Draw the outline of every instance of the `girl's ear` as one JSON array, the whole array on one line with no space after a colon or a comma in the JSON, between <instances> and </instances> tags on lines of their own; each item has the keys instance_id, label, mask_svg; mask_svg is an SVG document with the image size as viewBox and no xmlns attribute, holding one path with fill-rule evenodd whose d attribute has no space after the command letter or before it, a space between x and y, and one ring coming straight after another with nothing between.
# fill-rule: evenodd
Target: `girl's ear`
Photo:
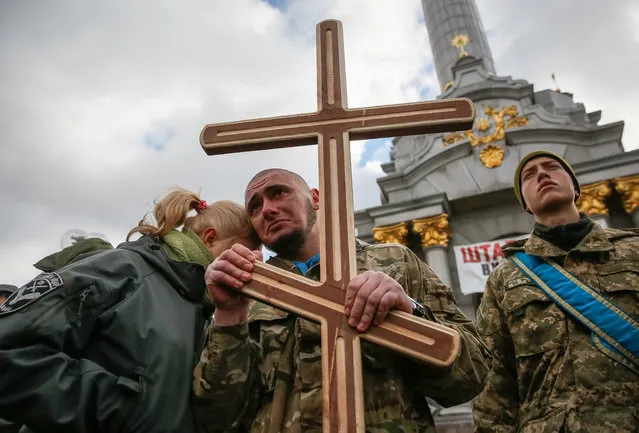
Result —
<instances>
[{"instance_id":1,"label":"girl's ear","mask_svg":"<svg viewBox=\"0 0 639 433\"><path fill-rule=\"evenodd\" d=\"M217 237L217 231L212 227L208 227L200 236L200 237L203 242L207 247L211 247L215 241Z\"/></svg>"}]
</instances>

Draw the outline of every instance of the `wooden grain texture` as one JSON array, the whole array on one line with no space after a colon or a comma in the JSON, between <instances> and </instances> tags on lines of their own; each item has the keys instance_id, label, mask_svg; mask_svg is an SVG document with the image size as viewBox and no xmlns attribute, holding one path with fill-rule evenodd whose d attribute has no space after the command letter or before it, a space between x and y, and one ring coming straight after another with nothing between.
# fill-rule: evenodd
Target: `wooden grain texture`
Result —
<instances>
[{"instance_id":1,"label":"wooden grain texture","mask_svg":"<svg viewBox=\"0 0 639 433\"><path fill-rule=\"evenodd\" d=\"M458 333L450 328L401 312L391 312L382 324L360 334L348 324L343 308L346 286L356 274L355 242L350 149L350 139L365 139L471 129L475 115L474 106L467 98L351 109L347 108L342 27L340 21L328 20L317 24L317 74L318 110L314 113L205 125L200 137L202 148L210 155L318 144L320 196L320 283L261 263L256 264L252 280L242 291L248 296L321 324L322 342L323 431L328 432L364 432L363 388L361 366L360 339L365 339L417 360L439 367L450 365L458 356L460 341Z\"/></svg>"}]
</instances>

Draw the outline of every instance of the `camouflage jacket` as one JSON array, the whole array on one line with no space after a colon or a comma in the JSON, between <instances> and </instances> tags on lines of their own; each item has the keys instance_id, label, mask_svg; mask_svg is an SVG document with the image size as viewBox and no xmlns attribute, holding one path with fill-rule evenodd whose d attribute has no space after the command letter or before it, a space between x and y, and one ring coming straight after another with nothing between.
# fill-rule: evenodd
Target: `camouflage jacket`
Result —
<instances>
[{"instance_id":1,"label":"camouflage jacket","mask_svg":"<svg viewBox=\"0 0 639 433\"><path fill-rule=\"evenodd\" d=\"M478 313L477 326L482 337L493 353L493 366L484 389L474 402L474 416L476 432L639 432L639 375L601 353L593 345L590 331L575 319L567 315L509 260L503 260L490 275ZM529 254L553 259L583 282L601 292L629 314L639 317L639 232L604 229L595 223L591 232L568 253L534 235L527 240L518 241L503 249L506 257L522 250Z\"/></svg>"},{"instance_id":2,"label":"camouflage jacket","mask_svg":"<svg viewBox=\"0 0 639 433\"><path fill-rule=\"evenodd\" d=\"M199 430L206 433L243 431L322 432L321 354L319 325L257 302L251 306L248 322L228 327L211 326L208 331L208 344L195 371L194 392L194 414ZM486 350L477 335L474 326L457 307L450 289L443 285L430 268L406 248L399 245L371 245L357 242L357 271L373 270L385 272L401 284L410 296L425 306L431 320L448 325L461 334L461 350L458 358L449 369L438 369L403 358L387 350L362 341L363 381L366 430L370 432L435 432L434 422L425 399L426 395L447 407L471 400L481 390L487 373ZM300 273L291 262L272 257L269 263L292 272ZM319 271L317 264L305 275L318 281ZM270 429L271 417L284 417L282 422Z\"/></svg>"}]
</instances>

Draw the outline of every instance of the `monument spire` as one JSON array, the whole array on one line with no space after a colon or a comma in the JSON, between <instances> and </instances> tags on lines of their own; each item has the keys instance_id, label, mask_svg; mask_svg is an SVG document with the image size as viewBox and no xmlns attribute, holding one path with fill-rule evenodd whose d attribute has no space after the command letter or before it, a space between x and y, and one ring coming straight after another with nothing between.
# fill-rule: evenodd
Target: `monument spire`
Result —
<instances>
[{"instance_id":1,"label":"monument spire","mask_svg":"<svg viewBox=\"0 0 639 433\"><path fill-rule=\"evenodd\" d=\"M453 80L451 68L459 58L467 55L483 60L485 69L488 73L495 74L494 62L484 31L477 7L474 0L422 0L423 9L435 65L441 90L445 90L446 84Z\"/></svg>"}]
</instances>

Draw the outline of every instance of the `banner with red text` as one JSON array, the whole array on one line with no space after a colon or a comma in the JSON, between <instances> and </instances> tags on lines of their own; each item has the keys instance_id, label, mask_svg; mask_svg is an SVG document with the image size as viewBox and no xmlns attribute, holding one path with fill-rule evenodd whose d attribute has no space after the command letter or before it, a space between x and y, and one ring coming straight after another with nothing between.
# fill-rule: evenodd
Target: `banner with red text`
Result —
<instances>
[{"instance_id":1,"label":"banner with red text","mask_svg":"<svg viewBox=\"0 0 639 433\"><path fill-rule=\"evenodd\" d=\"M526 238L530 235L523 235L514 237L454 247L454 251L461 292L464 294L483 293L486 281L490 273L504 257L501 247L507 243L517 240Z\"/></svg>"}]
</instances>

